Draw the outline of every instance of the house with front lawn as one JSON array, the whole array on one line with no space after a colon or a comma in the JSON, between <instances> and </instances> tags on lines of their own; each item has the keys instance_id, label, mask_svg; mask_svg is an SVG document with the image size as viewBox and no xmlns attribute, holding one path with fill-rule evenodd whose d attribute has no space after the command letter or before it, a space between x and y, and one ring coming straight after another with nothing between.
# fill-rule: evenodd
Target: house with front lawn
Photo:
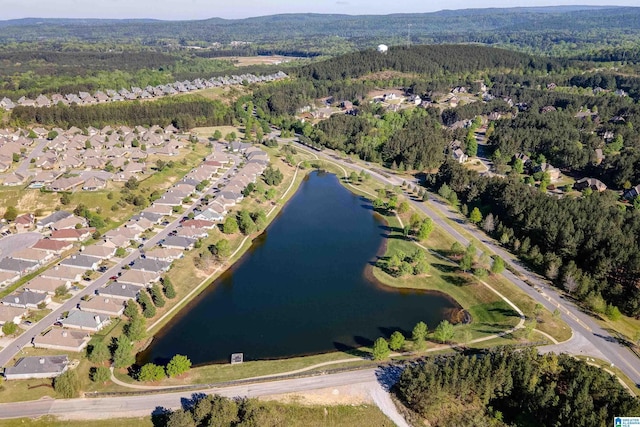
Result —
<instances>
[{"instance_id":1,"label":"house with front lawn","mask_svg":"<svg viewBox=\"0 0 640 427\"><path fill-rule=\"evenodd\" d=\"M62 326L70 328L85 331L97 332L106 326L110 323L110 316L98 315L92 312L77 310L71 310L66 318L61 320Z\"/></svg>"},{"instance_id":2,"label":"house with front lawn","mask_svg":"<svg viewBox=\"0 0 640 427\"><path fill-rule=\"evenodd\" d=\"M48 278L68 280L72 282L79 282L83 274L86 270L79 268L69 266L61 265L56 265L56 266L45 271L40 276L44 278Z\"/></svg>"},{"instance_id":3,"label":"house with front lawn","mask_svg":"<svg viewBox=\"0 0 640 427\"><path fill-rule=\"evenodd\" d=\"M54 253L31 248L26 248L17 251L12 254L12 258L20 260L35 262L40 265L44 265L54 259L55 255Z\"/></svg>"},{"instance_id":4,"label":"house with front lawn","mask_svg":"<svg viewBox=\"0 0 640 427\"><path fill-rule=\"evenodd\" d=\"M169 248L155 247L154 249L150 250L145 253L146 259L164 261L169 263L184 256L184 252L179 249Z\"/></svg>"},{"instance_id":5,"label":"house with front lawn","mask_svg":"<svg viewBox=\"0 0 640 427\"><path fill-rule=\"evenodd\" d=\"M117 248L102 244L94 244L96 245L91 245L84 248L81 253L86 256L95 257L99 258L103 260L107 260L114 256Z\"/></svg>"},{"instance_id":6,"label":"house with front lawn","mask_svg":"<svg viewBox=\"0 0 640 427\"><path fill-rule=\"evenodd\" d=\"M4 375L5 379L10 380L29 379L52 378L59 376L68 369L69 361L67 355L56 355L54 356L36 356L22 357L16 362L14 366L5 368Z\"/></svg>"},{"instance_id":7,"label":"house with front lawn","mask_svg":"<svg viewBox=\"0 0 640 427\"><path fill-rule=\"evenodd\" d=\"M85 270L97 270L98 267L102 260L100 258L79 254L74 254L67 258L62 261L60 265L78 268Z\"/></svg>"},{"instance_id":8,"label":"house with front lawn","mask_svg":"<svg viewBox=\"0 0 640 427\"><path fill-rule=\"evenodd\" d=\"M25 308L9 306L9 305L0 304L0 326L1 326L8 322L11 322L17 325L21 323L22 319L26 317L29 311Z\"/></svg>"},{"instance_id":9,"label":"house with front lawn","mask_svg":"<svg viewBox=\"0 0 640 427\"><path fill-rule=\"evenodd\" d=\"M32 292L45 293L53 296L58 288L63 287L68 290L70 289L71 285L71 281L67 279L51 278L47 278L40 276L38 276L26 283L24 286L25 289Z\"/></svg>"},{"instance_id":10,"label":"house with front lawn","mask_svg":"<svg viewBox=\"0 0 640 427\"><path fill-rule=\"evenodd\" d=\"M145 287L150 287L154 283L158 282L160 278L160 273L151 271L135 270L131 269L125 271L119 278L118 276L117 282L121 284L126 284Z\"/></svg>"},{"instance_id":11,"label":"house with front lawn","mask_svg":"<svg viewBox=\"0 0 640 427\"><path fill-rule=\"evenodd\" d=\"M51 234L50 239L57 240L61 240L71 242L81 242L89 239L92 235L95 230L94 228L82 228L78 229L72 228L68 228L66 229L54 230Z\"/></svg>"},{"instance_id":12,"label":"house with front lawn","mask_svg":"<svg viewBox=\"0 0 640 427\"><path fill-rule=\"evenodd\" d=\"M4 271L18 274L23 275L35 270L39 267L39 263L32 261L17 259L11 257L7 257L0 260L0 271Z\"/></svg>"},{"instance_id":13,"label":"house with front lawn","mask_svg":"<svg viewBox=\"0 0 640 427\"><path fill-rule=\"evenodd\" d=\"M123 314L125 306L126 299L115 298L98 295L87 301L82 301L77 305L80 310L98 314L117 317Z\"/></svg>"},{"instance_id":14,"label":"house with front lawn","mask_svg":"<svg viewBox=\"0 0 640 427\"><path fill-rule=\"evenodd\" d=\"M131 270L138 270L151 272L160 274L164 272L168 271L171 266L171 262L168 262L155 259L147 258L137 258L131 266Z\"/></svg>"},{"instance_id":15,"label":"house with front lawn","mask_svg":"<svg viewBox=\"0 0 640 427\"><path fill-rule=\"evenodd\" d=\"M11 294L2 299L2 304L7 306L28 309L38 309L40 305L48 305L51 301L51 297L49 294L27 291Z\"/></svg>"},{"instance_id":16,"label":"house with front lawn","mask_svg":"<svg viewBox=\"0 0 640 427\"><path fill-rule=\"evenodd\" d=\"M73 248L73 243L67 241L61 240L41 239L35 243L32 247L34 249L40 250L52 253L56 255L60 255L64 252Z\"/></svg>"},{"instance_id":17,"label":"house with front lawn","mask_svg":"<svg viewBox=\"0 0 640 427\"><path fill-rule=\"evenodd\" d=\"M33 338L32 343L34 347L54 350L76 352L80 352L85 349L91 337L87 332L75 330L54 327L44 333Z\"/></svg>"},{"instance_id":18,"label":"house with front lawn","mask_svg":"<svg viewBox=\"0 0 640 427\"><path fill-rule=\"evenodd\" d=\"M184 250L188 250L192 249L197 239L175 236L168 236L161 244L162 247L168 248L172 248Z\"/></svg>"},{"instance_id":19,"label":"house with front lawn","mask_svg":"<svg viewBox=\"0 0 640 427\"><path fill-rule=\"evenodd\" d=\"M127 284L117 282L113 282L108 285L98 290L99 296L112 298L129 300L137 298L138 294L145 287L137 285Z\"/></svg>"}]
</instances>

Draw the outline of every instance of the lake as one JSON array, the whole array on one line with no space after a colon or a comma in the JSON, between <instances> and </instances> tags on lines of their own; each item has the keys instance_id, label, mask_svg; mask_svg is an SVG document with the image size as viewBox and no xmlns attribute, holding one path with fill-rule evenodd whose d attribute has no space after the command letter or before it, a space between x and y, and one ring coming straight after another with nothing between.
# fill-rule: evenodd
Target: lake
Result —
<instances>
[{"instance_id":1,"label":"lake","mask_svg":"<svg viewBox=\"0 0 640 427\"><path fill-rule=\"evenodd\" d=\"M369 344L379 336L388 336L395 330L400 330L408 336L416 323L423 320L431 329L444 318L448 310L457 307L456 303L442 294L389 288L374 284L365 277L365 269L374 262L384 242L387 227L381 217L373 212L370 202L344 188L335 175L312 171L305 179L300 188L266 230L239 261L180 312L139 356L139 362L165 362L175 354L186 354L195 365L229 361L230 353L243 352L246 360L273 359L348 349Z\"/></svg>"}]
</instances>

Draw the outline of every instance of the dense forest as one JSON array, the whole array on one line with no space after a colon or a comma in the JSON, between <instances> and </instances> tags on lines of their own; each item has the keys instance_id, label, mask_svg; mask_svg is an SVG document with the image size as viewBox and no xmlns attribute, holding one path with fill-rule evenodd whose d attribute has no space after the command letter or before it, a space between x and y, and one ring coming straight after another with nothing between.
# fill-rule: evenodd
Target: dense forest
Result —
<instances>
[{"instance_id":1,"label":"dense forest","mask_svg":"<svg viewBox=\"0 0 640 427\"><path fill-rule=\"evenodd\" d=\"M523 183L517 178L490 178L481 176L449 160L440 169L436 175L429 176L427 181L437 190L445 183L457 194L461 202L471 206L480 206L485 216L492 215L494 225L487 231L508 247L528 261L543 274L568 291L595 312L605 313L607 303L613 304L629 315L640 316L640 242L640 211L632 209L620 209L615 193L595 193L582 197L551 197L534 187Z\"/></svg>"},{"instance_id":2,"label":"dense forest","mask_svg":"<svg viewBox=\"0 0 640 427\"><path fill-rule=\"evenodd\" d=\"M141 102L137 101L89 106L69 106L59 105L47 108L25 107L17 107L12 111L11 120L14 126L23 127L28 124L36 123L41 125L67 128L71 126L84 127L91 126L101 128L107 125L148 126L158 125L164 127L172 124L179 129L188 129L198 126L212 126L227 125L233 122L234 112L231 108L218 101L212 101L191 95L174 98L166 98L151 102Z\"/></svg>"},{"instance_id":3,"label":"dense forest","mask_svg":"<svg viewBox=\"0 0 640 427\"><path fill-rule=\"evenodd\" d=\"M290 14L231 20L216 18L197 21L112 20L26 19L0 22L0 41L4 44L22 41L48 40L74 40L94 43L109 42L122 42L129 43L133 40L145 45L194 45L207 48L212 42L226 44L238 40L261 45L262 49L288 49L311 53L338 53L370 47L382 42L392 45L405 43L407 36L407 25L411 25L411 41L416 44L435 43L482 43L494 45L508 45L525 51L572 55L598 47L617 48L634 43L640 30L640 10L636 8L616 7L560 6L552 7L505 9L472 9L419 14L373 15L352 16L348 15Z\"/></svg>"},{"instance_id":4,"label":"dense forest","mask_svg":"<svg viewBox=\"0 0 640 427\"><path fill-rule=\"evenodd\" d=\"M431 426L567 426L602 427L609 426L615 416L636 416L640 411L640 401L628 393L614 376L567 355L540 355L535 348L518 351L499 349L478 355L458 355L429 358L424 362L405 368L395 389L397 396L413 411Z\"/></svg>"}]
</instances>

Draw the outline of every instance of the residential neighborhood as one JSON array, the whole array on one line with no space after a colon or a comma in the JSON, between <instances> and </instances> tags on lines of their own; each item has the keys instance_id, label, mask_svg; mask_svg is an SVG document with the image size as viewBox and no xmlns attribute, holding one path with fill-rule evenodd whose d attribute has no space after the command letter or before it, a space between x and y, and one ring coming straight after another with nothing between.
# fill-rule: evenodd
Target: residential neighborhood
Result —
<instances>
[{"instance_id":1,"label":"residential neighborhood","mask_svg":"<svg viewBox=\"0 0 640 427\"><path fill-rule=\"evenodd\" d=\"M6 97L0 99L0 108L11 110L17 106L34 107L49 107L57 105L93 105L113 102L151 99L210 88L238 85L245 83L269 82L278 80L288 77L285 73L281 71L274 74L257 76L249 73L206 79L199 78L192 80L176 81L165 85L147 86L143 88L135 87L128 89L122 88L118 91L110 89L97 91L92 94L82 91L76 94L53 94L48 96L40 94L34 100L23 96L16 100L12 100Z\"/></svg>"},{"instance_id":2,"label":"residential neighborhood","mask_svg":"<svg viewBox=\"0 0 640 427\"><path fill-rule=\"evenodd\" d=\"M37 270L38 274L0 301L0 323L13 322L28 333L35 324L25 321L32 313L56 310L65 304L64 296L83 296L76 305L56 321L44 326L41 333L35 334L28 345L40 348L78 352L83 350L91 336L107 326L123 313L126 300L135 299L141 291L160 281L175 260L179 259L200 239L207 236L226 215L227 209L242 200L242 192L249 183L255 183L269 163L269 157L259 148L250 144L227 144L217 143L212 153L150 205L120 225L108 231L87 245L85 241L92 238L94 229L87 227L86 220L67 211L60 210L40 219L23 215L31 233L39 235L29 247L19 248L0 260L0 274L4 274L4 287ZM65 371L66 365L63 358L42 358L35 361L24 357L12 368L6 371L6 379L53 377ZM0 345L5 346L12 341L11 337L0 337ZM188 217L176 212L192 212ZM124 257L118 250L124 249Z\"/></svg>"}]
</instances>

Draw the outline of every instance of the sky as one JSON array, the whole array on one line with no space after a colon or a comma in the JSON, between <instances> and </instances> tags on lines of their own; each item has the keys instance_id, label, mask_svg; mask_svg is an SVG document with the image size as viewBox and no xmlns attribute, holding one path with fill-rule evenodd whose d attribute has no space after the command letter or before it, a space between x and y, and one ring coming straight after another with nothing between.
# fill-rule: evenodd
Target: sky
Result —
<instances>
[{"instance_id":1,"label":"sky","mask_svg":"<svg viewBox=\"0 0 640 427\"><path fill-rule=\"evenodd\" d=\"M230 18L242 18L284 13L313 13L362 14L422 13L450 9L533 6L574 5L605 5L638 6L638 0L446 0L403 0L399 1L383 0L238 0L231 1L220 0L0 0L0 20L30 17L49 18L149 18L169 20L204 19L213 17Z\"/></svg>"}]
</instances>

